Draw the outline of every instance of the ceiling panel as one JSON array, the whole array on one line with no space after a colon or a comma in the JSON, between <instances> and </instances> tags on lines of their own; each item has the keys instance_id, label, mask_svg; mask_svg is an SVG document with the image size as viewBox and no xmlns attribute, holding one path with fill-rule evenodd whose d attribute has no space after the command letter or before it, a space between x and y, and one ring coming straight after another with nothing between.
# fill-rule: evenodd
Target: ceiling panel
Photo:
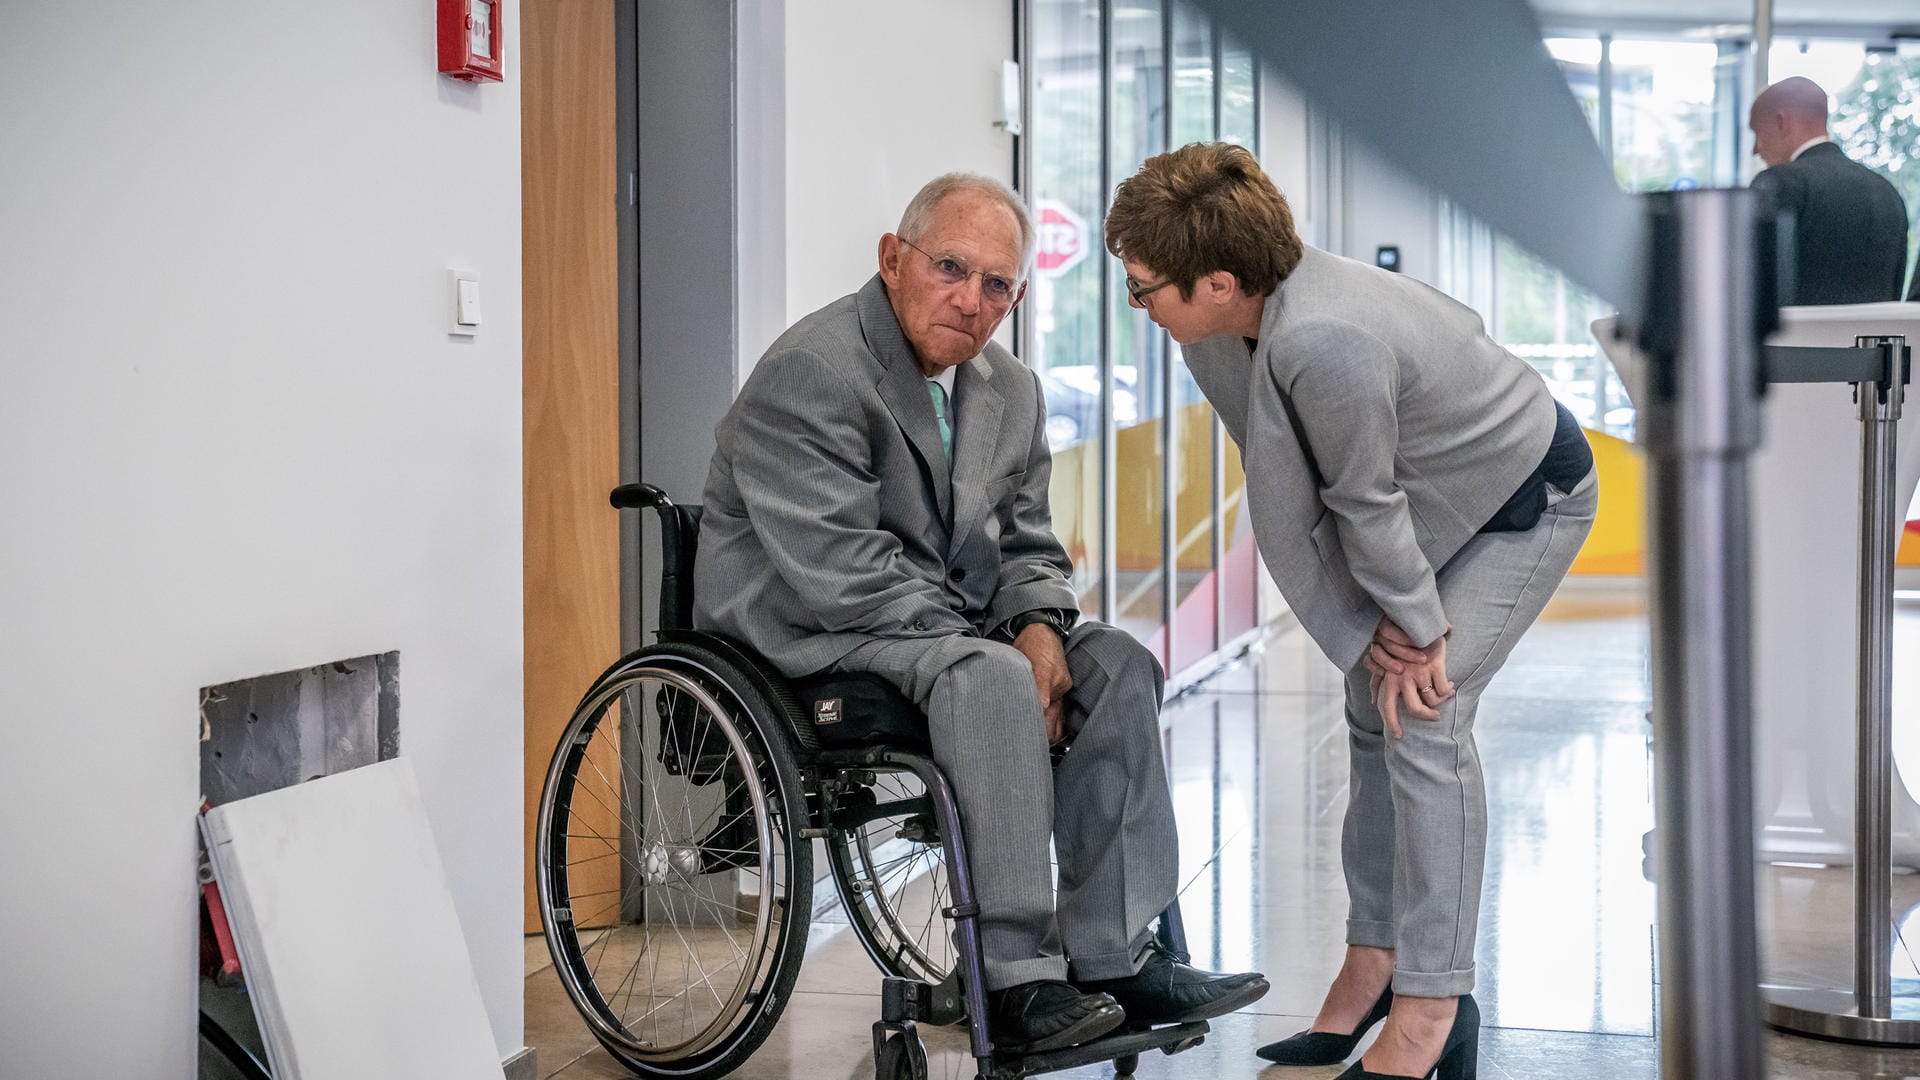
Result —
<instances>
[{"instance_id":1,"label":"ceiling panel","mask_svg":"<svg viewBox=\"0 0 1920 1080\"><path fill-rule=\"evenodd\" d=\"M1751 23L1754 12L1753 3L1740 0L1548 0L1532 0L1544 23L1558 18L1586 24L1616 21L1651 23L1696 22L1702 24ZM1806 24L1818 26L1853 25L1885 29L1905 27L1920 33L1920 3L1915 0L1848 0L1838 3L1828 0L1775 0L1774 18L1777 25Z\"/></svg>"}]
</instances>

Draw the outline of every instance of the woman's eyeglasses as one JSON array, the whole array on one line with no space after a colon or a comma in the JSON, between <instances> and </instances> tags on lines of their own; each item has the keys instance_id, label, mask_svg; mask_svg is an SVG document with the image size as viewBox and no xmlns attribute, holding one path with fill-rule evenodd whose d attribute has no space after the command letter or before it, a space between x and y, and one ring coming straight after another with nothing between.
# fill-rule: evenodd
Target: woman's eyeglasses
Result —
<instances>
[{"instance_id":1,"label":"woman's eyeglasses","mask_svg":"<svg viewBox=\"0 0 1920 1080\"><path fill-rule=\"evenodd\" d=\"M1127 277L1124 282L1130 301L1134 307L1146 308L1145 298L1157 291L1173 283L1171 279L1167 280L1145 287L1131 277Z\"/></svg>"}]
</instances>

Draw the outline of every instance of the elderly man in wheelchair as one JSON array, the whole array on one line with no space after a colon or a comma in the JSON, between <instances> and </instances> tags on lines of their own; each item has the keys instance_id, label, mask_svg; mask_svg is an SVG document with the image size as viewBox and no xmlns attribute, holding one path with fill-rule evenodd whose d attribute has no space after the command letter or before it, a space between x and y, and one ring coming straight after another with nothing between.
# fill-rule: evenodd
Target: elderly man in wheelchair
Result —
<instances>
[{"instance_id":1,"label":"elderly man in wheelchair","mask_svg":"<svg viewBox=\"0 0 1920 1080\"><path fill-rule=\"evenodd\" d=\"M1151 653L1120 629L1078 618L1068 559L1050 529L1045 405L1035 375L989 339L1022 294L1034 233L1021 201L992 180L951 175L928 184L879 244L879 272L858 291L801 320L768 350L720 427L705 498L696 581L696 625L742 638L790 676L829 670L876 673L924 709L934 759L957 793L978 900L995 1043L1043 1050L1088 1040L1130 1019L1146 1024L1213 1017L1256 1000L1267 988L1261 976L1208 974L1176 961L1156 944L1149 923L1175 899L1178 843L1157 728L1162 675ZM1048 853L1050 838L1059 857L1057 894Z\"/></svg>"},{"instance_id":2,"label":"elderly man in wheelchair","mask_svg":"<svg viewBox=\"0 0 1920 1080\"><path fill-rule=\"evenodd\" d=\"M1035 232L1022 202L996 180L955 174L929 182L878 246L879 272L859 290L802 319L768 349L719 427L702 508L674 507L659 489L629 484L614 503L660 509L664 541L660 644L627 656L589 689L551 765L539 821L541 913L562 982L603 1046L640 1075L716 1077L738 1066L766 1036L792 986L810 915L813 840L822 839L853 930L889 979L874 1051L881 1080L926 1075L912 1020L968 1021L983 1077L1016 1077L1109 1058L1127 1074L1143 1048L1174 1052L1198 1041L1206 1020L1253 1003L1269 989L1263 975L1208 973L1187 964L1177 911L1177 835L1157 724L1163 676L1153 655L1124 631L1079 616L1069 560L1050 528L1045 404L1035 375L990 338L1023 293Z\"/></svg>"}]
</instances>

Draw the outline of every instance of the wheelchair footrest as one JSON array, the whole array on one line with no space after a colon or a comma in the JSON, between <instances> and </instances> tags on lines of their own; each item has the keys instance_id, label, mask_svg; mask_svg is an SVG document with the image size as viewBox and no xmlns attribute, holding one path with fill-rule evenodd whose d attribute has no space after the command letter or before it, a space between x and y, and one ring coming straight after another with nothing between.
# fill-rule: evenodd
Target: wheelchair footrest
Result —
<instances>
[{"instance_id":1,"label":"wheelchair footrest","mask_svg":"<svg viewBox=\"0 0 1920 1080\"><path fill-rule=\"evenodd\" d=\"M1200 1044L1210 1029L1208 1023L1202 1021L1136 1030L1129 1030L1078 1046L1038 1054L996 1056L993 1080L1010 1080L1107 1061L1152 1050L1159 1050L1169 1055L1189 1049Z\"/></svg>"}]
</instances>

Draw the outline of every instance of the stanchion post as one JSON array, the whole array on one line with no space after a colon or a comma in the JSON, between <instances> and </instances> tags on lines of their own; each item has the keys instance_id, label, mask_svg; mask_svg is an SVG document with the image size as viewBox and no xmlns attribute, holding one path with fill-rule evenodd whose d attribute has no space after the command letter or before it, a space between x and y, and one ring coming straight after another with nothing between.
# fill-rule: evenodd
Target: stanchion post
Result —
<instances>
[{"instance_id":1,"label":"stanchion post","mask_svg":"<svg viewBox=\"0 0 1920 1080\"><path fill-rule=\"evenodd\" d=\"M1747 458L1760 439L1760 345L1778 318L1761 249L1760 198L1751 190L1704 190L1648 195L1653 264L1640 348L1650 358L1649 399L1642 413L1642 440L1650 454L1653 684L1657 773L1659 952L1662 974L1661 1073L1666 1080L1717 1080L1763 1076L1755 921L1751 751L1751 625Z\"/></svg>"},{"instance_id":2,"label":"stanchion post","mask_svg":"<svg viewBox=\"0 0 1920 1080\"><path fill-rule=\"evenodd\" d=\"M1896 524L1894 514L1896 435L1904 394L1905 338L1859 337L1856 347L1883 349L1887 360L1882 380L1855 384L1862 425L1862 488L1859 548L1859 675L1854 879L1855 885L1855 996L1858 1016L1871 1019L1891 1018L1891 742L1892 578Z\"/></svg>"},{"instance_id":3,"label":"stanchion post","mask_svg":"<svg viewBox=\"0 0 1920 1080\"><path fill-rule=\"evenodd\" d=\"M1891 829L1892 777L1891 757L1892 581L1897 509L1894 502L1896 437L1908 374L1908 349L1904 336L1856 337L1856 348L1880 350L1875 378L1854 384L1862 430L1859 555L1857 724L1854 878L1854 990L1776 986L1766 987L1768 1023L1785 1031L1880 1045L1920 1046L1920 1002L1911 994L1892 994Z\"/></svg>"}]
</instances>

